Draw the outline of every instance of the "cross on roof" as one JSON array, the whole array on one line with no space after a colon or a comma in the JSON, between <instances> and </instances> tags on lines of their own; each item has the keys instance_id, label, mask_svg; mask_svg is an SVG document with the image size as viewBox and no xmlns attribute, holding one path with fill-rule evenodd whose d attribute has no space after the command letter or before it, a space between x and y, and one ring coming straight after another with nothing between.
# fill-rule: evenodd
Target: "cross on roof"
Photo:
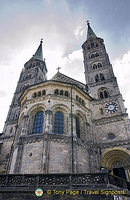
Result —
<instances>
[{"instance_id":1,"label":"cross on roof","mask_svg":"<svg viewBox=\"0 0 130 200\"><path fill-rule=\"evenodd\" d=\"M56 70L58 70L58 73L61 68L62 67L60 67L56 68Z\"/></svg>"}]
</instances>

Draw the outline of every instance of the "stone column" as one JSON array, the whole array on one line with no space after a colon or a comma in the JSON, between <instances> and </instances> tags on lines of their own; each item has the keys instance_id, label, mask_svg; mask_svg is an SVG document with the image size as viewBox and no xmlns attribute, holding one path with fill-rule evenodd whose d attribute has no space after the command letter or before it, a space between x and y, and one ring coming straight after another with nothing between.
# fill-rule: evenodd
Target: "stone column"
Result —
<instances>
[{"instance_id":1,"label":"stone column","mask_svg":"<svg viewBox=\"0 0 130 200\"><path fill-rule=\"evenodd\" d=\"M45 127L45 133L51 133L51 125L52 115L52 111L50 110L46 110L45 113L45 123L44 121Z\"/></svg>"}]
</instances>

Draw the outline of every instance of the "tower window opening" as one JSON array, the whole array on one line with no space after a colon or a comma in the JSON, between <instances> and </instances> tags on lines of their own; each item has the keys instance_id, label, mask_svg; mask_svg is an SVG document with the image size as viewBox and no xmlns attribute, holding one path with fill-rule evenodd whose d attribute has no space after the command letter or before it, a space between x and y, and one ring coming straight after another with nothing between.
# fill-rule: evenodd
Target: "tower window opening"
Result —
<instances>
[{"instance_id":1,"label":"tower window opening","mask_svg":"<svg viewBox=\"0 0 130 200\"><path fill-rule=\"evenodd\" d=\"M90 56L90 58L94 58L99 56L99 53L95 52L96 53L92 53Z\"/></svg>"},{"instance_id":2,"label":"tower window opening","mask_svg":"<svg viewBox=\"0 0 130 200\"><path fill-rule=\"evenodd\" d=\"M94 54L96 55L97 58L99 55L99 53Z\"/></svg>"},{"instance_id":3,"label":"tower window opening","mask_svg":"<svg viewBox=\"0 0 130 200\"><path fill-rule=\"evenodd\" d=\"M13 127L11 127L10 132L11 134L13 130Z\"/></svg>"},{"instance_id":4,"label":"tower window opening","mask_svg":"<svg viewBox=\"0 0 130 200\"><path fill-rule=\"evenodd\" d=\"M96 64L94 64L93 67L93 69L96 69Z\"/></svg>"},{"instance_id":5,"label":"tower window opening","mask_svg":"<svg viewBox=\"0 0 130 200\"><path fill-rule=\"evenodd\" d=\"M99 77L98 73L95 77L95 81L98 82L99 81Z\"/></svg>"},{"instance_id":6,"label":"tower window opening","mask_svg":"<svg viewBox=\"0 0 130 200\"><path fill-rule=\"evenodd\" d=\"M90 50L90 46L89 47L88 45L87 50Z\"/></svg>"},{"instance_id":7,"label":"tower window opening","mask_svg":"<svg viewBox=\"0 0 130 200\"><path fill-rule=\"evenodd\" d=\"M104 97L103 98L103 94L104 93L100 92L100 98L103 99Z\"/></svg>"},{"instance_id":8,"label":"tower window opening","mask_svg":"<svg viewBox=\"0 0 130 200\"><path fill-rule=\"evenodd\" d=\"M91 43L91 48L94 48L94 43Z\"/></svg>"},{"instance_id":9,"label":"tower window opening","mask_svg":"<svg viewBox=\"0 0 130 200\"><path fill-rule=\"evenodd\" d=\"M96 43L96 47L98 47L98 43Z\"/></svg>"},{"instance_id":10,"label":"tower window opening","mask_svg":"<svg viewBox=\"0 0 130 200\"><path fill-rule=\"evenodd\" d=\"M107 98L108 98L108 94L106 90L104 90L104 97Z\"/></svg>"},{"instance_id":11,"label":"tower window opening","mask_svg":"<svg viewBox=\"0 0 130 200\"><path fill-rule=\"evenodd\" d=\"M106 88L101 88L99 91L99 98L102 99L110 97L109 96L109 94Z\"/></svg>"},{"instance_id":12,"label":"tower window opening","mask_svg":"<svg viewBox=\"0 0 130 200\"><path fill-rule=\"evenodd\" d=\"M101 82L103 80L105 80L105 78L103 74L101 72L100 74L100 78Z\"/></svg>"},{"instance_id":13,"label":"tower window opening","mask_svg":"<svg viewBox=\"0 0 130 200\"><path fill-rule=\"evenodd\" d=\"M64 132L64 117L63 113L59 112L56 112L54 118L54 133L59 134L63 134Z\"/></svg>"},{"instance_id":14,"label":"tower window opening","mask_svg":"<svg viewBox=\"0 0 130 200\"><path fill-rule=\"evenodd\" d=\"M93 54L92 53L91 58L94 58L96 56Z\"/></svg>"},{"instance_id":15,"label":"tower window opening","mask_svg":"<svg viewBox=\"0 0 130 200\"><path fill-rule=\"evenodd\" d=\"M98 68L102 67L102 64L100 63L98 63L97 67L98 65Z\"/></svg>"},{"instance_id":16,"label":"tower window opening","mask_svg":"<svg viewBox=\"0 0 130 200\"><path fill-rule=\"evenodd\" d=\"M44 116L42 111L41 111L39 112L35 115L35 116L33 128L33 134L37 134L42 132L43 128L43 122Z\"/></svg>"}]
</instances>

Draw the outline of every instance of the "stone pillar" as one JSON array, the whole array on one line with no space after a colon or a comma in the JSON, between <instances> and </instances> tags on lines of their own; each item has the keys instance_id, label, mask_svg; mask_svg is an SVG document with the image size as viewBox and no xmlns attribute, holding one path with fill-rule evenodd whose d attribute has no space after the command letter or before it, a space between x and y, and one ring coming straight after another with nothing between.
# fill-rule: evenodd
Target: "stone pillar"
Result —
<instances>
[{"instance_id":1,"label":"stone pillar","mask_svg":"<svg viewBox=\"0 0 130 200\"><path fill-rule=\"evenodd\" d=\"M72 116L73 120L72 118L73 124L73 136L77 136L76 133L76 118L74 114ZM69 116L69 126L70 136L71 134L71 113Z\"/></svg>"},{"instance_id":2,"label":"stone pillar","mask_svg":"<svg viewBox=\"0 0 130 200\"><path fill-rule=\"evenodd\" d=\"M19 138L18 147L16 159L14 170L15 175L16 174L21 172L20 171L22 159L23 150L24 146L23 141L23 137L21 137Z\"/></svg>"},{"instance_id":3,"label":"stone pillar","mask_svg":"<svg viewBox=\"0 0 130 200\"><path fill-rule=\"evenodd\" d=\"M23 118L23 125L21 131L21 135L24 136L22 135L27 135L28 124L29 120L29 115L24 115Z\"/></svg>"},{"instance_id":4,"label":"stone pillar","mask_svg":"<svg viewBox=\"0 0 130 200\"><path fill-rule=\"evenodd\" d=\"M52 111L50 110L46 110L45 113L45 123L44 121L45 127L45 133L51 133L51 127L52 115Z\"/></svg>"}]
</instances>

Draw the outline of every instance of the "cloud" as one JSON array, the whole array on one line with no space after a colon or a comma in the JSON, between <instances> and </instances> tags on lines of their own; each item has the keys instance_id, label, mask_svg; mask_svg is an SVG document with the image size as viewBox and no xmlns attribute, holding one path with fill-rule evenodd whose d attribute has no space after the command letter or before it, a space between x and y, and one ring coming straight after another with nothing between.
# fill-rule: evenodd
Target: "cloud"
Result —
<instances>
[{"instance_id":1,"label":"cloud","mask_svg":"<svg viewBox=\"0 0 130 200\"><path fill-rule=\"evenodd\" d=\"M117 80L119 84L119 88L120 88L122 95L123 93L123 97L125 100L125 105L128 109L128 113L130 113L130 101L129 103L130 95L130 51L129 51L126 53L121 57L120 57L117 59L113 61L113 66L115 73L116 77L117 75Z\"/></svg>"},{"instance_id":2,"label":"cloud","mask_svg":"<svg viewBox=\"0 0 130 200\"><path fill-rule=\"evenodd\" d=\"M56 73L56 69L59 65L62 69L61 72L77 80L84 82L84 71L82 51L81 46L86 38L86 25L85 21L89 20L96 35L104 38L107 49L109 49L109 53L113 59L117 58L117 60L113 62L115 73L118 78L121 89L126 92L123 96L128 94L129 78L128 74L129 68L128 62L122 66L119 62L127 62L119 57L129 50L129 35L130 31L129 22L130 15L128 10L130 4L129 0L123 1L119 1L118 4L113 1L107 1L107 7L103 0L99 0L98 6L95 0L90 1L82 0L63 0L65 1L57 0L56 1L50 0L33 0L29 1L25 0L12 0L14 1L7 0L5 1L1 1L0 12L0 28L1 26L0 35L0 79L1 81L0 90L5 92L7 94L6 99L0 106L0 111L3 113L0 117L1 127L3 126L11 100L17 84L18 78L25 62L30 59L35 52L39 44L41 38L43 38L43 55L46 60L48 71L48 78L51 78ZM120 11L121 11L121 15L119 16ZM122 69L123 66L123 73Z\"/></svg>"},{"instance_id":3,"label":"cloud","mask_svg":"<svg viewBox=\"0 0 130 200\"><path fill-rule=\"evenodd\" d=\"M4 90L0 90L0 98L4 98L8 95L7 94Z\"/></svg>"}]
</instances>

